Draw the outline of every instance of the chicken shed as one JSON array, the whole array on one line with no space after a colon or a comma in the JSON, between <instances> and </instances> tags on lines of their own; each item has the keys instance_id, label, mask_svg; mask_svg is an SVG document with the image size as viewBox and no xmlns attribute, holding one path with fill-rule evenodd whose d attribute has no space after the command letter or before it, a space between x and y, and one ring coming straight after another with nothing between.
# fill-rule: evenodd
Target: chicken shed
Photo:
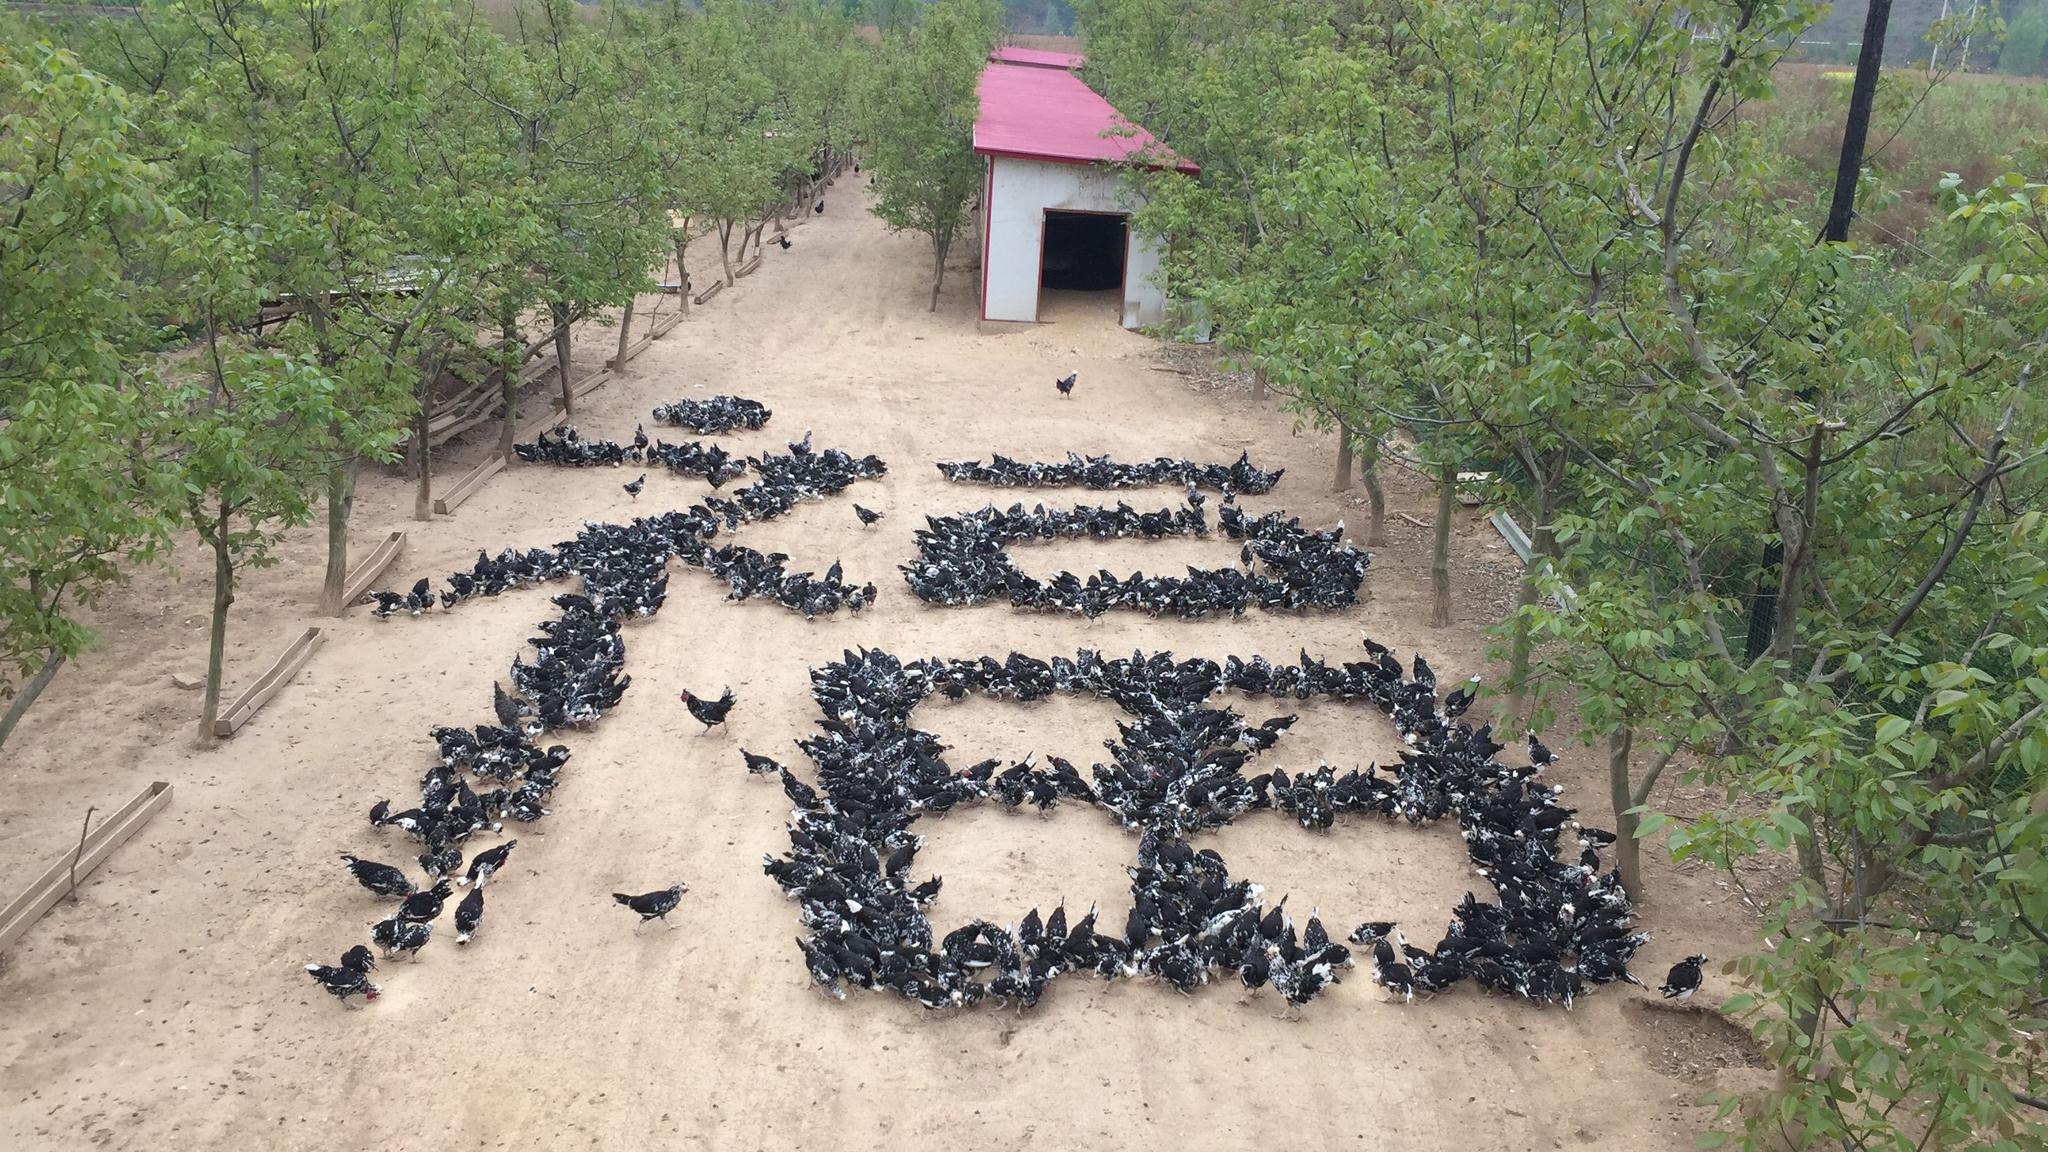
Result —
<instances>
[{"instance_id":1,"label":"chicken shed","mask_svg":"<svg viewBox=\"0 0 2048 1152\"><path fill-rule=\"evenodd\" d=\"M983 320L1036 322L1045 290L1116 294L1123 328L1140 328L1165 320L1166 295L1155 279L1167 249L1163 238L1134 231L1130 225L1133 192L1120 178L1119 167L1171 167L1193 175L1199 168L1164 149L1152 136L1123 118L1075 74L1083 59L1069 54L1001 47L991 54L979 84L980 110L972 137L976 153L986 158L985 185L981 200L982 266L981 299Z\"/></svg>"}]
</instances>

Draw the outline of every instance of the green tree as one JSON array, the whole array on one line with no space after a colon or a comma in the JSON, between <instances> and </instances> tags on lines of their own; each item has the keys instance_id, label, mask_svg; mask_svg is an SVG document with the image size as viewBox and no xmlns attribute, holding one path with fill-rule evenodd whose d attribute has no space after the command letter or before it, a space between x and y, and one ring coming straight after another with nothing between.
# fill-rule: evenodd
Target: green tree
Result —
<instances>
[{"instance_id":1,"label":"green tree","mask_svg":"<svg viewBox=\"0 0 2048 1152\"><path fill-rule=\"evenodd\" d=\"M984 162L973 152L972 129L978 113L978 81L998 32L999 12L993 0L935 0L912 28L892 32L883 46L866 99L866 160L874 175L877 214L894 230L918 231L931 239L934 262L930 308L935 311L942 286L945 261L969 201L980 185Z\"/></svg>"},{"instance_id":2,"label":"green tree","mask_svg":"<svg viewBox=\"0 0 2048 1152\"><path fill-rule=\"evenodd\" d=\"M1744 3L1687 26L1602 3L1563 9L1518 0L1393 10L1307 5L1263 39L1244 33L1231 6L1109 0L1085 5L1093 79L1205 170L1193 188L1146 180L1147 219L1175 237L1167 281L1304 407L1408 424L1433 462L1497 460L1548 542L1499 638L1503 652L1529 664L1534 723L1572 707L1589 742L1606 742L1623 877L1646 900L1640 845L1659 840L1744 882L1743 860L1782 851L1800 863L1800 880L1783 894L1760 894L1773 947L1741 961L1745 1010L1784 1075L1775 1089L1740 1102L1747 1143L1882 1148L2043 1139L2028 1110L2043 1097L2033 1037L2042 1025L2039 841L2048 735L2040 571L2048 409L2028 386L2041 354L2042 191L2016 176L1958 203L1958 249L1980 252L1978 263L1929 275L1814 243L1815 222L1783 198L1780 162L1733 114L1771 91L1773 65L1814 14L1805 6ZM1727 640L1742 620L1758 522L1782 544L1769 649L1753 659ZM1656 811L1656 785L1675 763L1738 800L1683 824ZM1247 76L1279 78L1247 96Z\"/></svg>"},{"instance_id":3,"label":"green tree","mask_svg":"<svg viewBox=\"0 0 2048 1152\"><path fill-rule=\"evenodd\" d=\"M78 615L105 587L122 579L122 564L148 560L167 542L173 498L161 455L167 422L163 396L148 367L155 329L122 276L126 264L186 223L160 193L161 174L145 160L128 95L12 18L0 14L0 698L9 702L0 722L0 746L64 663L90 645L93 636Z\"/></svg>"},{"instance_id":4,"label":"green tree","mask_svg":"<svg viewBox=\"0 0 2048 1152\"><path fill-rule=\"evenodd\" d=\"M338 455L372 451L391 442L388 432L380 440L332 445L301 435L300 422L346 427L346 414L336 407L336 384L316 363L279 353L215 344L204 377L185 384L177 399L186 414L178 430L178 458L191 525L213 556L214 584L205 690L199 724L199 740L210 743L219 709L228 616L240 571L273 563L271 549L287 529L306 523L316 513L313 494L321 488Z\"/></svg>"},{"instance_id":5,"label":"green tree","mask_svg":"<svg viewBox=\"0 0 2048 1152\"><path fill-rule=\"evenodd\" d=\"M548 337L554 341L564 410L574 411L570 326L606 308L626 304L648 283L648 267L668 243L668 224L659 185L658 149L633 120L634 101L615 19L588 27L573 0L524 0L514 8L513 33L502 39L476 17L466 17L453 48L461 84L478 105L475 127L483 135L479 143L502 159L491 170L504 179L495 192L517 191L531 208L531 221L514 232L520 249L511 267L525 269L530 292L523 301L515 295L494 310L499 317L518 314L529 301L548 310Z\"/></svg>"},{"instance_id":6,"label":"green tree","mask_svg":"<svg viewBox=\"0 0 2048 1152\"><path fill-rule=\"evenodd\" d=\"M1997 65L2000 72L2010 75L2040 75L2048 50L2048 4L2035 0L2017 8L2007 24L2005 39L1999 48Z\"/></svg>"}]
</instances>

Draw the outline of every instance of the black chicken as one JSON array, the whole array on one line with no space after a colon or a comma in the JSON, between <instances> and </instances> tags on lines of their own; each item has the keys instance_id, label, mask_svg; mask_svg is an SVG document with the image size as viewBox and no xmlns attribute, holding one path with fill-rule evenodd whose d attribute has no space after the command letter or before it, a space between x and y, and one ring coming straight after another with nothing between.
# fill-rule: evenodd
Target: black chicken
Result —
<instances>
[{"instance_id":1,"label":"black chicken","mask_svg":"<svg viewBox=\"0 0 2048 1152\"><path fill-rule=\"evenodd\" d=\"M508 730L526 731L528 735L537 735L541 730L537 723L522 724L522 718L529 716L532 710L529 705L505 692L501 684L493 682L493 705L495 714L500 726Z\"/></svg>"},{"instance_id":2,"label":"black chicken","mask_svg":"<svg viewBox=\"0 0 2048 1152\"><path fill-rule=\"evenodd\" d=\"M387 957L401 952L408 953L416 960L419 950L430 940L432 933L432 923L401 918L393 918L376 923L372 929L373 941L384 949Z\"/></svg>"},{"instance_id":3,"label":"black chicken","mask_svg":"<svg viewBox=\"0 0 2048 1152\"><path fill-rule=\"evenodd\" d=\"M464 885L474 884L478 888L482 888L493 874L503 867L511 851L518 842L516 837L472 857L466 876L457 883Z\"/></svg>"},{"instance_id":4,"label":"black chicken","mask_svg":"<svg viewBox=\"0 0 2048 1152\"><path fill-rule=\"evenodd\" d=\"M622 486L624 491L631 497L636 498L644 488L647 477L643 472L637 479Z\"/></svg>"},{"instance_id":5,"label":"black chicken","mask_svg":"<svg viewBox=\"0 0 2048 1152\"><path fill-rule=\"evenodd\" d=\"M1666 979L1660 989L1665 999L1687 1000L1701 987L1703 980L1702 966L1709 958L1705 955L1692 955L1684 958L1670 969Z\"/></svg>"},{"instance_id":6,"label":"black chicken","mask_svg":"<svg viewBox=\"0 0 2048 1152\"><path fill-rule=\"evenodd\" d=\"M437 827L428 834L425 849L417 858L424 872L436 880L462 869L463 857L461 849L454 844L443 830Z\"/></svg>"},{"instance_id":7,"label":"black chicken","mask_svg":"<svg viewBox=\"0 0 2048 1152\"><path fill-rule=\"evenodd\" d=\"M1556 754L1549 748L1541 742L1537 735L1531 733L1528 738L1528 751L1532 765L1538 768L1546 767L1557 760Z\"/></svg>"},{"instance_id":8,"label":"black chicken","mask_svg":"<svg viewBox=\"0 0 2048 1152\"><path fill-rule=\"evenodd\" d=\"M484 913L483 886L480 884L470 890L463 900L459 903L455 913L456 944L461 945L468 943L480 925Z\"/></svg>"},{"instance_id":9,"label":"black chicken","mask_svg":"<svg viewBox=\"0 0 2048 1152\"><path fill-rule=\"evenodd\" d=\"M688 890L685 884L679 883L669 888L639 895L631 895L613 892L612 897L616 903L627 907L641 916L641 923L660 918L666 924L666 916L678 906L681 895Z\"/></svg>"},{"instance_id":10,"label":"black chicken","mask_svg":"<svg viewBox=\"0 0 2048 1152\"><path fill-rule=\"evenodd\" d=\"M415 887L400 869L374 861L364 860L343 852L341 856L351 872L362 886L377 895L394 898L405 898L414 895Z\"/></svg>"},{"instance_id":11,"label":"black chicken","mask_svg":"<svg viewBox=\"0 0 2048 1152\"><path fill-rule=\"evenodd\" d=\"M368 978L375 965L375 959L370 949L362 945L355 945L342 955L338 967L312 963L304 966L306 972L328 992L350 1007L350 997L361 995L365 1001L375 1001L382 990Z\"/></svg>"},{"instance_id":12,"label":"black chicken","mask_svg":"<svg viewBox=\"0 0 2048 1152\"><path fill-rule=\"evenodd\" d=\"M402 594L386 591L372 591L368 593L362 603L373 603L372 616L381 619L387 618L404 607L406 599Z\"/></svg>"},{"instance_id":13,"label":"black chicken","mask_svg":"<svg viewBox=\"0 0 2048 1152\"><path fill-rule=\"evenodd\" d=\"M444 877L431 888L413 893L401 905L396 915L398 919L425 923L437 919L441 913L446 900L453 893L453 885Z\"/></svg>"},{"instance_id":14,"label":"black chicken","mask_svg":"<svg viewBox=\"0 0 2048 1152\"><path fill-rule=\"evenodd\" d=\"M713 727L723 723L736 701L734 693L728 686L719 699L712 700L684 691L678 696L685 704L691 716L704 725L706 733Z\"/></svg>"},{"instance_id":15,"label":"black chicken","mask_svg":"<svg viewBox=\"0 0 2048 1152\"><path fill-rule=\"evenodd\" d=\"M784 250L789 250L792 246L792 244L786 235L778 235L776 241L779 247Z\"/></svg>"},{"instance_id":16,"label":"black chicken","mask_svg":"<svg viewBox=\"0 0 2048 1152\"><path fill-rule=\"evenodd\" d=\"M429 578L422 577L415 583L403 602L405 608L411 616L417 617L436 602L432 593Z\"/></svg>"},{"instance_id":17,"label":"black chicken","mask_svg":"<svg viewBox=\"0 0 2048 1152\"><path fill-rule=\"evenodd\" d=\"M1360 944L1371 944L1383 938L1391 936L1396 926L1394 922L1363 922L1348 937L1350 942Z\"/></svg>"},{"instance_id":18,"label":"black chicken","mask_svg":"<svg viewBox=\"0 0 2048 1152\"><path fill-rule=\"evenodd\" d=\"M1071 373L1066 377L1056 380L1056 387L1062 396L1070 398L1077 380L1078 373Z\"/></svg>"},{"instance_id":19,"label":"black chicken","mask_svg":"<svg viewBox=\"0 0 2048 1152\"><path fill-rule=\"evenodd\" d=\"M1446 718L1454 719L1464 714L1476 699L1481 677L1474 675L1462 686L1445 697L1443 703L1443 711Z\"/></svg>"},{"instance_id":20,"label":"black chicken","mask_svg":"<svg viewBox=\"0 0 2048 1152\"><path fill-rule=\"evenodd\" d=\"M821 197L814 206L814 214L823 214L825 210L825 202Z\"/></svg>"},{"instance_id":21,"label":"black chicken","mask_svg":"<svg viewBox=\"0 0 2048 1152\"><path fill-rule=\"evenodd\" d=\"M746 764L747 770L750 774L774 774L782 770L782 766L772 758L752 753L742 748L741 752Z\"/></svg>"},{"instance_id":22,"label":"black chicken","mask_svg":"<svg viewBox=\"0 0 2048 1152\"><path fill-rule=\"evenodd\" d=\"M884 518L884 514L866 508L855 502L852 507L858 519L864 527L868 527Z\"/></svg>"}]
</instances>

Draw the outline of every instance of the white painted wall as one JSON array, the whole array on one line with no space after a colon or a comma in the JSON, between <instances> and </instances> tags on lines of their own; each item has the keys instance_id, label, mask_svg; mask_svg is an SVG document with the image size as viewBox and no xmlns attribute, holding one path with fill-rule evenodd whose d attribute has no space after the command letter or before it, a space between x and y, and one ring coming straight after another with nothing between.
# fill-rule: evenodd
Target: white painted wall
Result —
<instances>
[{"instance_id":1,"label":"white painted wall","mask_svg":"<svg viewBox=\"0 0 2048 1152\"><path fill-rule=\"evenodd\" d=\"M1047 209L1128 213L1135 206L1115 171L1101 167L990 157L989 192L983 204L987 240L983 317L992 320L1036 322L1044 215ZM1134 328L1162 323L1165 315L1164 294L1153 281L1166 252L1159 238L1132 233L1126 257L1125 295L1122 311L1123 327Z\"/></svg>"}]
</instances>

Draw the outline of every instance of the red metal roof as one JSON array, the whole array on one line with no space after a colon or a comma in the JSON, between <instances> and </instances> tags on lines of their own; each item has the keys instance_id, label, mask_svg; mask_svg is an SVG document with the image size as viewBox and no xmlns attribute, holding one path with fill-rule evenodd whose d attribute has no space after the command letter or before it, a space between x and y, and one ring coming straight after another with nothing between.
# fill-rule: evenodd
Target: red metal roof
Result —
<instances>
[{"instance_id":1,"label":"red metal roof","mask_svg":"<svg viewBox=\"0 0 2048 1152\"><path fill-rule=\"evenodd\" d=\"M992 61L1029 66L1047 67L1070 70L1079 68L1086 60L1082 55L1010 46L993 49L988 58Z\"/></svg>"},{"instance_id":2,"label":"red metal roof","mask_svg":"<svg viewBox=\"0 0 2048 1152\"><path fill-rule=\"evenodd\" d=\"M1136 128L1071 72L1044 66L1029 66L996 62L986 66L979 84L980 111L973 133L973 146L978 154L1086 165L1101 162L1169 165L1191 174L1199 171L1198 166L1175 156L1141 128Z\"/></svg>"}]
</instances>

